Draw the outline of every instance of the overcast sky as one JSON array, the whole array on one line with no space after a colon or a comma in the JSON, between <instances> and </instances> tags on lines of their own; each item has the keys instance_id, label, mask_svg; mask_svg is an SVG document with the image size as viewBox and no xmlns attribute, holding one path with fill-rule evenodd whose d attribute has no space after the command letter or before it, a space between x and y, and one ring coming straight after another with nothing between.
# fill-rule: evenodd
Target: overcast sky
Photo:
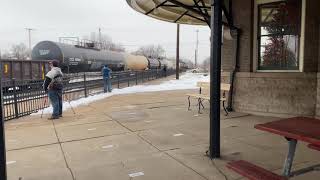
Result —
<instances>
[{"instance_id":1,"label":"overcast sky","mask_svg":"<svg viewBox=\"0 0 320 180\"><path fill-rule=\"evenodd\" d=\"M0 50L3 52L10 49L13 44L22 43L28 44L28 38L26 28L35 28L32 32L32 47L39 41L47 40L58 41L58 37L67 36L76 36L81 37L90 35L91 32L98 32L98 28L101 27L103 33L109 35L114 42L123 44L129 52L136 50L139 46L151 44L161 44L165 49L168 57L174 57L176 45L176 24L160 21L149 17L139 13L130 8L125 0L29 0L0 0ZM199 26L181 25L181 56L190 59L194 59L194 52L196 44L196 30L199 29L199 61L209 56L209 27Z\"/></svg>"}]
</instances>

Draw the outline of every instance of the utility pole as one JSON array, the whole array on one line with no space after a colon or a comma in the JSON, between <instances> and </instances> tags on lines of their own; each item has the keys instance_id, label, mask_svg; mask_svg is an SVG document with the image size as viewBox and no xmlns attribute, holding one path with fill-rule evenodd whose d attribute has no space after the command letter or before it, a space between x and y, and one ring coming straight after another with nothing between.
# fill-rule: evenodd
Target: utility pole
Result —
<instances>
[{"instance_id":1,"label":"utility pole","mask_svg":"<svg viewBox=\"0 0 320 180\"><path fill-rule=\"evenodd\" d=\"M198 54L199 40L198 33L199 35L199 30L196 30L197 35L196 38L196 43L195 58L195 68L199 67L198 66Z\"/></svg>"},{"instance_id":2,"label":"utility pole","mask_svg":"<svg viewBox=\"0 0 320 180\"><path fill-rule=\"evenodd\" d=\"M29 53L29 58L31 58L31 31L35 30L36 29L28 28L24 28L28 31L29 45L29 51L30 55Z\"/></svg>"},{"instance_id":3,"label":"utility pole","mask_svg":"<svg viewBox=\"0 0 320 180\"><path fill-rule=\"evenodd\" d=\"M180 24L177 24L177 38L176 53L176 78L178 81L179 77L180 69L179 63L180 63L179 57L180 59L179 55L180 39Z\"/></svg>"},{"instance_id":4,"label":"utility pole","mask_svg":"<svg viewBox=\"0 0 320 180\"><path fill-rule=\"evenodd\" d=\"M101 28L99 26L99 39L100 49L102 49L102 45L101 32Z\"/></svg>"}]
</instances>

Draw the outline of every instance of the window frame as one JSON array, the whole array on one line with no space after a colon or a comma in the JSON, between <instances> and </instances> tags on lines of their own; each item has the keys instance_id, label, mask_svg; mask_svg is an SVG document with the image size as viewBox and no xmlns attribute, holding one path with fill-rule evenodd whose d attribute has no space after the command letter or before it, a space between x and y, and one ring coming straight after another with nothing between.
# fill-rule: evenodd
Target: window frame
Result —
<instances>
[{"instance_id":1,"label":"window frame","mask_svg":"<svg viewBox=\"0 0 320 180\"><path fill-rule=\"evenodd\" d=\"M253 71L256 72L303 72L304 60L304 47L305 27L305 16L306 4L306 0L301 0L301 13L300 11L301 16L300 27L299 46L298 55L298 69L296 70L263 70L259 69L260 51L260 45L259 34L260 36L259 22L260 22L259 18L260 13L259 12L260 8L258 7L261 5L275 3L282 2L285 0L255 0L254 11L254 29L253 34L254 32L253 45L254 48L253 53L253 59L254 57L253 66Z\"/></svg>"}]
</instances>

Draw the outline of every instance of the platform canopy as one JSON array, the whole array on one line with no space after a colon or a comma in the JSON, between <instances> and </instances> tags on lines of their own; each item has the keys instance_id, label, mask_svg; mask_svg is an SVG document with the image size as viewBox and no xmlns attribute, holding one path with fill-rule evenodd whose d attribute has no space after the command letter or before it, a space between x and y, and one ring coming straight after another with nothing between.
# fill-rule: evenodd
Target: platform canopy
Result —
<instances>
[{"instance_id":1,"label":"platform canopy","mask_svg":"<svg viewBox=\"0 0 320 180\"><path fill-rule=\"evenodd\" d=\"M126 0L129 5L134 9L139 12L149 16L157 19L174 23L182 24L199 25L210 25L211 13L211 0ZM229 10L229 7L231 7L230 0L224 0L223 9L223 24L229 26L232 21L228 14Z\"/></svg>"}]
</instances>

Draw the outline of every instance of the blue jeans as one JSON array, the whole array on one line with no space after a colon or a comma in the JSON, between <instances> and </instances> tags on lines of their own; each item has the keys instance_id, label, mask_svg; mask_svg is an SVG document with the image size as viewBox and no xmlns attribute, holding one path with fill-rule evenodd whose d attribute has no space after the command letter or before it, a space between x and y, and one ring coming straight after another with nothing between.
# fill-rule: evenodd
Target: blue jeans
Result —
<instances>
[{"instance_id":1,"label":"blue jeans","mask_svg":"<svg viewBox=\"0 0 320 180\"><path fill-rule=\"evenodd\" d=\"M111 92L112 90L111 80L108 78L104 78L104 92Z\"/></svg>"},{"instance_id":2,"label":"blue jeans","mask_svg":"<svg viewBox=\"0 0 320 180\"><path fill-rule=\"evenodd\" d=\"M49 90L48 93L49 98L53 108L53 111L52 116L55 117L60 117L58 116L62 115L62 90Z\"/></svg>"}]
</instances>

